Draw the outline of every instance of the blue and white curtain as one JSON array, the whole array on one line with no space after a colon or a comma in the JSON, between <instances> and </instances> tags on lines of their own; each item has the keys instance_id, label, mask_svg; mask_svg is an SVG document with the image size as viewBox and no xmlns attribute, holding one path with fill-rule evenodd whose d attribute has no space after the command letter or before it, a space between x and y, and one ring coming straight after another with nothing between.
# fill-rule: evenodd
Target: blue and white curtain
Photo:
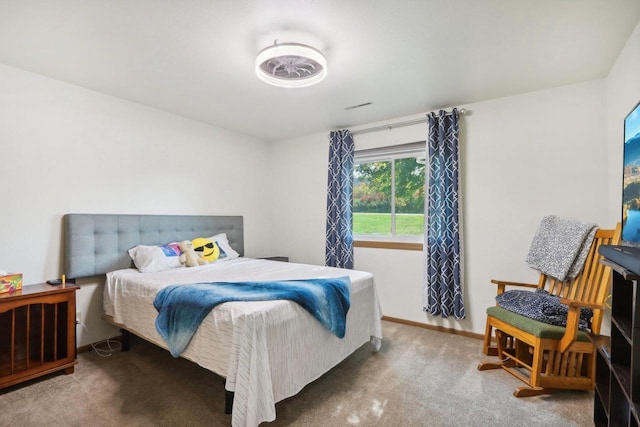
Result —
<instances>
[{"instance_id":1,"label":"blue and white curtain","mask_svg":"<svg viewBox=\"0 0 640 427\"><path fill-rule=\"evenodd\" d=\"M437 115L432 112L428 116L429 123L426 178L427 197L425 201L425 276L423 293L424 301L424 310L431 315L440 315L444 318L452 315L457 319L465 318L462 290L461 267L460 215L459 206L460 202L459 181L459 130L457 109L449 113L441 110Z\"/></svg>"},{"instance_id":2,"label":"blue and white curtain","mask_svg":"<svg viewBox=\"0 0 640 427\"><path fill-rule=\"evenodd\" d=\"M345 129L331 132L329 136L330 142L328 176L327 212L326 231L326 245L325 262L327 266L353 269L353 229L352 206L354 158L354 142L350 131Z\"/></svg>"}]
</instances>

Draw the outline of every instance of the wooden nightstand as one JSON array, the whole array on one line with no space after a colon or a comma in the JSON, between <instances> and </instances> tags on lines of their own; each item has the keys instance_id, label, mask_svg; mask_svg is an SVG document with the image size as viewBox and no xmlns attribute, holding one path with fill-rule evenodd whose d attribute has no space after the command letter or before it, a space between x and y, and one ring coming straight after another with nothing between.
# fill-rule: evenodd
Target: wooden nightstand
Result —
<instances>
[{"instance_id":1,"label":"wooden nightstand","mask_svg":"<svg viewBox=\"0 0 640 427\"><path fill-rule=\"evenodd\" d=\"M46 284L25 285L20 291L0 294L0 389L9 386L63 369L67 375L73 373L76 360L76 308L75 293L78 287L72 286L54 286Z\"/></svg>"}]
</instances>

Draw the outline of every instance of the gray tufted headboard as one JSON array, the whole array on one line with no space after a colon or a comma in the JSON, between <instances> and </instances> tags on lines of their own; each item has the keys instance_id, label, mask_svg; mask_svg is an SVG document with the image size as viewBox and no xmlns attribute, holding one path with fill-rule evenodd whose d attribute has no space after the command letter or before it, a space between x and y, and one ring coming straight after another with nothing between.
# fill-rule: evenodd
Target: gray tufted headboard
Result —
<instances>
[{"instance_id":1,"label":"gray tufted headboard","mask_svg":"<svg viewBox=\"0 0 640 427\"><path fill-rule=\"evenodd\" d=\"M104 274L110 271L131 267L132 263L127 251L138 244L157 245L199 237L208 237L225 232L231 245L242 257L244 253L243 216L198 216L176 215L127 215L105 214L68 214L63 216L64 250L64 273L69 278L79 278Z\"/></svg>"}]
</instances>

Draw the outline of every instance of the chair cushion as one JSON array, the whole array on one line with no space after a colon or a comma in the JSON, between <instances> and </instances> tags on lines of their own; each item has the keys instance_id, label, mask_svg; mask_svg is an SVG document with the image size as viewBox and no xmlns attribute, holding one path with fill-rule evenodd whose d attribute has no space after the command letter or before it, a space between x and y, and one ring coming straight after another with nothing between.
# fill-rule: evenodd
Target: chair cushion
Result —
<instances>
[{"instance_id":1,"label":"chair cushion","mask_svg":"<svg viewBox=\"0 0 640 427\"><path fill-rule=\"evenodd\" d=\"M532 319L515 313L500 307L494 306L487 309L487 314L502 321L510 324L519 329L539 338L557 339L561 339L565 332L565 327L557 326L538 321ZM586 342L590 341L588 333L579 330L577 340Z\"/></svg>"}]
</instances>

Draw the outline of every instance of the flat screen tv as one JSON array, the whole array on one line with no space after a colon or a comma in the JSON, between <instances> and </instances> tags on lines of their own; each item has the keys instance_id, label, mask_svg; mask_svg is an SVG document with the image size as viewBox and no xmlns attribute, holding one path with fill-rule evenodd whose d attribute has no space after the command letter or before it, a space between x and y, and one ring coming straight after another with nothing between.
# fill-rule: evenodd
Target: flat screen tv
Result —
<instances>
[{"instance_id":1,"label":"flat screen tv","mask_svg":"<svg viewBox=\"0 0 640 427\"><path fill-rule=\"evenodd\" d=\"M624 120L624 140L623 163L622 228L622 237L623 243L633 246L640 246L640 102L638 102Z\"/></svg>"}]
</instances>

